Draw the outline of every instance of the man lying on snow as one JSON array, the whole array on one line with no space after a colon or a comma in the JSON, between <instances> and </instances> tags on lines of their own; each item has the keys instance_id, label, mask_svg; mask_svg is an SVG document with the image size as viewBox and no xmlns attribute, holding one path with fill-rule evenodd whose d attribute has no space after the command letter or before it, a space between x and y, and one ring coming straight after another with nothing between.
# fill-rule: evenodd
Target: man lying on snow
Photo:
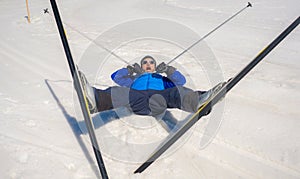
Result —
<instances>
[{"instance_id":1,"label":"man lying on snow","mask_svg":"<svg viewBox=\"0 0 300 179\"><path fill-rule=\"evenodd\" d=\"M79 73L84 89L87 95L90 113L94 113L114 109L121 107L126 107L131 112L138 115L149 115L154 117L157 119L162 119L166 114L167 108L177 108L189 112L196 112L200 106L204 104L207 99L222 87L225 83L220 83L213 88L207 91L195 91L183 86L186 82L185 77L174 67L167 65L163 62L157 66L155 59L151 56L146 56L141 59L140 65L136 63L134 64L118 70L111 75L112 80L120 86L114 86L103 90L90 86L86 78L82 72ZM161 76L162 72L166 74L166 76Z\"/></svg>"}]
</instances>

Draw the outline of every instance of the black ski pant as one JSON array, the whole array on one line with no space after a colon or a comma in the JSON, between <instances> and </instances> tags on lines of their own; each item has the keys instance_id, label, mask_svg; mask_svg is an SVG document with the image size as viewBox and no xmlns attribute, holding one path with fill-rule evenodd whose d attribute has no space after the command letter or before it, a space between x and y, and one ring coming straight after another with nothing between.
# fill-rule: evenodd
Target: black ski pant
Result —
<instances>
[{"instance_id":1,"label":"black ski pant","mask_svg":"<svg viewBox=\"0 0 300 179\"><path fill-rule=\"evenodd\" d=\"M205 92L201 91L194 91L191 89L184 87L176 87L170 88L163 90L136 90L124 87L114 86L115 87L110 87L104 90L94 88L98 112L114 109L121 107L127 107L134 113L140 115L146 115L157 116L164 113L167 108L177 108L189 112L193 112L197 111L199 99L199 96Z\"/></svg>"}]
</instances>

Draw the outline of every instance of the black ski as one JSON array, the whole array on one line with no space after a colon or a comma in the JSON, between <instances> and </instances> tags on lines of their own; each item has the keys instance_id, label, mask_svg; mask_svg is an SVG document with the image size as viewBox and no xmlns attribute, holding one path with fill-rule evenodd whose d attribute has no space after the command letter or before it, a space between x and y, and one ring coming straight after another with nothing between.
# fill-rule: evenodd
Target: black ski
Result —
<instances>
[{"instance_id":1,"label":"black ski","mask_svg":"<svg viewBox=\"0 0 300 179\"><path fill-rule=\"evenodd\" d=\"M241 79L255 67L258 63L278 45L285 37L297 27L300 21L300 17L299 17L289 26L274 40L255 57L251 62L234 77L230 79L222 89L213 96L202 106L199 109L180 129L171 136L152 154L134 173L140 173L144 171L148 167L157 159L171 146L188 130L203 116L221 99L225 96L225 94L231 90Z\"/></svg>"},{"instance_id":2,"label":"black ski","mask_svg":"<svg viewBox=\"0 0 300 179\"><path fill-rule=\"evenodd\" d=\"M108 177L102 157L98 144L95 134L93 125L88 107L86 95L83 90L81 82L79 79L78 71L73 60L71 53L65 33L62 22L60 17L58 8L56 3L55 0L50 0L50 1L53 11L58 29L64 49L68 62L70 71L74 82L74 86L77 93L81 108L85 122L85 123L87 127L94 152L98 165L101 175L103 179L107 179Z\"/></svg>"}]
</instances>

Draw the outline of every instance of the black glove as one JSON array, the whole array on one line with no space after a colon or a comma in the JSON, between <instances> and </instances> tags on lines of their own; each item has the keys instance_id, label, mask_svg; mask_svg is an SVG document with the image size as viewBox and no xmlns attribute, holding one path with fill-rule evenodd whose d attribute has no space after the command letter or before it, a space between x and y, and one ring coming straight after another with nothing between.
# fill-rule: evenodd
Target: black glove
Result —
<instances>
[{"instance_id":1,"label":"black glove","mask_svg":"<svg viewBox=\"0 0 300 179\"><path fill-rule=\"evenodd\" d=\"M143 71L139 64L137 63L132 64L134 65L128 65L127 67L129 75L131 75L131 77L134 73L139 74L143 73Z\"/></svg>"},{"instance_id":2,"label":"black glove","mask_svg":"<svg viewBox=\"0 0 300 179\"><path fill-rule=\"evenodd\" d=\"M176 71L176 68L173 67L168 65L163 62L159 64L156 68L156 72L159 73L166 73L168 76L172 74Z\"/></svg>"}]
</instances>

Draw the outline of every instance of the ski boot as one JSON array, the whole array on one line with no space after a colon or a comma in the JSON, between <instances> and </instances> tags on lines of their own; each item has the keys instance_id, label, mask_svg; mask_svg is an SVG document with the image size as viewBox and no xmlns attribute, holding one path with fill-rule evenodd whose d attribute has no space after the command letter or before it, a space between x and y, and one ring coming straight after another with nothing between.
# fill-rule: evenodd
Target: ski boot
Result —
<instances>
[{"instance_id":1,"label":"ski boot","mask_svg":"<svg viewBox=\"0 0 300 179\"><path fill-rule=\"evenodd\" d=\"M227 83L225 82L221 82L215 86L211 89L207 91L200 95L199 100L198 107L197 105L198 109L202 107L205 103L208 100L220 90L222 89L222 87ZM211 108L210 108L205 115L207 115L211 112ZM223 98L218 101L220 101L224 98L223 96Z\"/></svg>"},{"instance_id":2,"label":"ski boot","mask_svg":"<svg viewBox=\"0 0 300 179\"><path fill-rule=\"evenodd\" d=\"M97 111L96 101L95 99L94 88L92 88L85 76L81 71L78 71L82 86L88 103L88 107L91 114L96 113Z\"/></svg>"}]
</instances>

